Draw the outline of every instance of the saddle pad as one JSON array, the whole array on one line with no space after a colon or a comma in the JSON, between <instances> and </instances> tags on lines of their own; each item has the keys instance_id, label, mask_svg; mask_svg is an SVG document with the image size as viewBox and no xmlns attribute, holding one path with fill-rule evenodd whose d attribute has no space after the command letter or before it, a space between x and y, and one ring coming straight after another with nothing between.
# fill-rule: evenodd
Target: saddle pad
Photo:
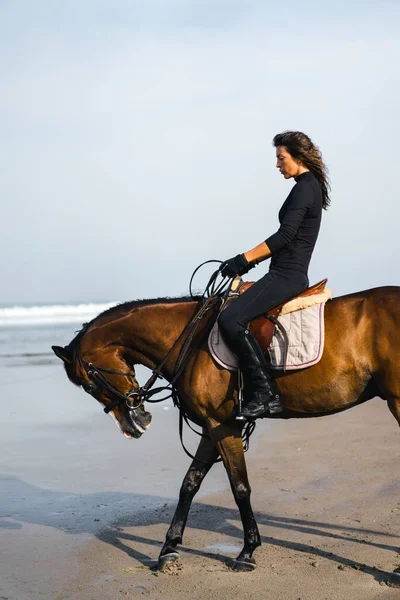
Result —
<instances>
[{"instance_id":1,"label":"saddle pad","mask_svg":"<svg viewBox=\"0 0 400 600\"><path fill-rule=\"evenodd\" d=\"M287 354L286 370L292 370L309 367L317 363L321 358L323 353L325 332L324 321L324 311L325 303L321 303L277 317L277 319L286 331L289 341L289 345ZM268 348L271 363L270 368L279 370L283 370L284 366L284 358L286 350L286 344L282 334L278 327L275 327L273 338Z\"/></svg>"},{"instance_id":2,"label":"saddle pad","mask_svg":"<svg viewBox=\"0 0 400 600\"><path fill-rule=\"evenodd\" d=\"M278 320L287 332L289 343L286 366L286 370L294 370L311 366L319 362L322 356L324 345L324 313L325 301L296 311L278 317ZM210 352L216 362L221 366L231 371L237 370L238 366L237 356L231 351L225 343L219 329L217 321L209 334L208 343ZM268 350L270 357L270 369L283 370L286 347L285 340L279 328L275 327L273 338Z\"/></svg>"}]
</instances>

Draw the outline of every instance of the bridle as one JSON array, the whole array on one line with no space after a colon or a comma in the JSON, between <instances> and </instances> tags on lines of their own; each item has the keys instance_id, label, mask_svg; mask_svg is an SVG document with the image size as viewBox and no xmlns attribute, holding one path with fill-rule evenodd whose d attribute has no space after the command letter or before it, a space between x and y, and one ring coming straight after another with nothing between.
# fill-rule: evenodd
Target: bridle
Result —
<instances>
[{"instance_id":1,"label":"bridle","mask_svg":"<svg viewBox=\"0 0 400 600\"><path fill-rule=\"evenodd\" d=\"M81 358L85 366L86 373L91 383L83 389L93 395L97 387L106 391L113 401L103 409L107 415L113 408L125 405L131 411L141 408L145 402L160 402L172 397L175 402L176 396L174 385L200 344L204 341L205 336L201 336L201 342L192 346L191 343L201 320L207 311L220 303L221 299L217 296L211 296L204 303L195 316L191 319L170 349L158 367L152 371L152 375L142 387L138 385L126 393L122 393L114 387L103 373L113 374L128 377L134 376L134 371L124 372L100 367ZM173 376L169 381L169 385L153 388L154 383L159 379L163 378L161 371L171 355L183 338L185 339L176 363ZM162 398L153 399L152 396L166 390L170 393Z\"/></svg>"},{"instance_id":2,"label":"bridle","mask_svg":"<svg viewBox=\"0 0 400 600\"><path fill-rule=\"evenodd\" d=\"M138 385L124 394L111 385L104 373L128 377L132 377L136 380L134 371L125 372L104 368L87 361L81 357L81 361L85 364L85 371L91 383L83 389L93 395L98 387L105 390L114 400L102 410L107 414L118 406L125 405L131 413L143 407L145 401L154 403L163 401L172 397L174 404L179 408L179 433L182 446L187 455L194 460L194 456L186 449L183 440L183 421L187 424L191 430L201 437L209 437L205 434L197 431L191 426L185 410L180 402L175 384L194 354L203 343L208 336L211 328L204 333L196 343L192 344L193 339L199 324L206 312L220 304L220 309L226 300L230 291L232 281L227 282L225 277L218 285L216 281L220 271L218 270L213 273L201 298L202 305L178 337L158 367L152 371L150 378L142 387ZM169 385L151 389L156 381L164 378L161 372L165 364L178 345L184 339L183 344L177 359L172 377L169 381ZM244 452L248 450L250 437L255 427L255 421L245 423L242 433ZM202 265L212 262L222 262L211 260L204 263L197 268L193 274L189 284L190 295L194 299L191 287L194 275ZM153 395L168 389L169 394L161 398L153 399ZM213 464L197 458L198 462L208 465Z\"/></svg>"},{"instance_id":3,"label":"bridle","mask_svg":"<svg viewBox=\"0 0 400 600\"><path fill-rule=\"evenodd\" d=\"M131 371L127 372L118 371L98 366L81 358L85 366L86 373L91 383L83 389L92 396L98 388L106 391L113 401L102 410L107 414L117 407L124 405L131 411L141 408L145 402L160 402L172 397L177 404L177 397L174 385L199 345L191 346L192 341L201 320L206 312L220 303L224 292L228 293L230 287L225 277L218 285L216 281L220 270L216 270L212 275L201 298L202 306L188 323L158 367L152 371L152 375L142 387L138 385L126 393L122 393L111 384L103 373L107 373L127 377L135 377L135 373ZM178 345L186 337L176 363L173 376L168 385L151 389L156 381L163 378L161 371L167 361ZM196 268L191 278L189 286L191 297L193 298L191 286L194 276L202 265L212 262L221 262L210 260ZM170 393L166 396L158 399L151 399L155 394L166 390Z\"/></svg>"},{"instance_id":4,"label":"bridle","mask_svg":"<svg viewBox=\"0 0 400 600\"><path fill-rule=\"evenodd\" d=\"M138 409L143 403L139 396L139 386L133 388L125 394L122 393L112 386L106 377L103 373L106 373L118 375L126 377L135 377L134 371L126 372L118 371L101 367L85 360L81 359L87 366L86 371L88 377L91 381L91 383L83 389L88 393L93 395L97 388L103 389L111 396L115 398L112 403L105 407L103 411L107 414L117 406L125 403L129 411ZM140 401L136 402L135 403L135 398Z\"/></svg>"}]
</instances>

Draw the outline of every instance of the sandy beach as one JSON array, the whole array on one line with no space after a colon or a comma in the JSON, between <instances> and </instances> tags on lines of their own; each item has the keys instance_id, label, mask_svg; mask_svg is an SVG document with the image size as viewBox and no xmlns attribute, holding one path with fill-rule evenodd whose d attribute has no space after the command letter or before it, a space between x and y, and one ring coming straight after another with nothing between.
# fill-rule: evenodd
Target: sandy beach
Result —
<instances>
[{"instance_id":1,"label":"sandy beach","mask_svg":"<svg viewBox=\"0 0 400 600\"><path fill-rule=\"evenodd\" d=\"M255 552L257 568L253 573L235 573L229 570L229 560L239 552L242 541L242 525L221 464L212 469L192 507L181 552L181 565L165 574L152 571L172 516L181 481L190 461L179 447L176 411L170 405L154 407L153 427L139 440L125 440L93 400L71 385L57 363L25 366L19 383L10 380L10 402L5 403L1 429L0 599L6 600L75 600L130 598L209 598L225 600L235 597L287 600L367 600L400 598L400 589L389 588L385 583L393 569L400 567L399 530L400 503L399 456L399 428L384 402L377 399L338 415L318 419L259 422L247 458L252 491L252 501L264 545ZM195 438L186 435L188 446L195 449Z\"/></svg>"}]
</instances>

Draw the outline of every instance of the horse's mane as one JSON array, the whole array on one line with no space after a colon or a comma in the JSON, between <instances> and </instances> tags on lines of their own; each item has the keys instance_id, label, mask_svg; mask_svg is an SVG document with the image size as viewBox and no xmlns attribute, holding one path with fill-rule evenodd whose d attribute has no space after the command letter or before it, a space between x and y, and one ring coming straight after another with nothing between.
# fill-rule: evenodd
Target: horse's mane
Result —
<instances>
[{"instance_id":1,"label":"horse's mane","mask_svg":"<svg viewBox=\"0 0 400 600\"><path fill-rule=\"evenodd\" d=\"M171 304L193 302L199 302L202 296L182 296L180 297L165 297L149 299L145 299L130 301L118 304L105 310L88 322L83 324L82 327L67 347L72 356L72 364L65 363L65 368L67 375L71 382L78 386L82 385L79 376L79 366L83 366L82 360L80 354L80 343L86 332L100 320L104 318L116 316L123 316L141 307L159 304Z\"/></svg>"},{"instance_id":2,"label":"horse's mane","mask_svg":"<svg viewBox=\"0 0 400 600\"><path fill-rule=\"evenodd\" d=\"M195 301L197 302L201 300L201 296L182 296L178 297L165 297L149 299L145 299L130 301L118 304L107 309L95 317L91 322L87 324L89 326L94 324L98 319L112 315L117 312L121 312L121 314L125 314L135 309L154 304L168 304L183 303Z\"/></svg>"}]
</instances>

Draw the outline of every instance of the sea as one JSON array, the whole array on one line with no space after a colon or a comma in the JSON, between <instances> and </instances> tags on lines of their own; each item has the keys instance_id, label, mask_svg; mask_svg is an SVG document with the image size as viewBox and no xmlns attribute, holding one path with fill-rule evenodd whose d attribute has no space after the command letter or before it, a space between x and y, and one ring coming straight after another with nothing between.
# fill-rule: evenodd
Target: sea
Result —
<instances>
[{"instance_id":1,"label":"sea","mask_svg":"<svg viewBox=\"0 0 400 600\"><path fill-rule=\"evenodd\" d=\"M0 307L0 366L15 366L24 364L37 365L56 362L56 358L51 349L52 345L67 345L84 323L89 321L100 313L119 302L69 304L53 304L49 305L41 304L28 306L18 305Z\"/></svg>"}]
</instances>

